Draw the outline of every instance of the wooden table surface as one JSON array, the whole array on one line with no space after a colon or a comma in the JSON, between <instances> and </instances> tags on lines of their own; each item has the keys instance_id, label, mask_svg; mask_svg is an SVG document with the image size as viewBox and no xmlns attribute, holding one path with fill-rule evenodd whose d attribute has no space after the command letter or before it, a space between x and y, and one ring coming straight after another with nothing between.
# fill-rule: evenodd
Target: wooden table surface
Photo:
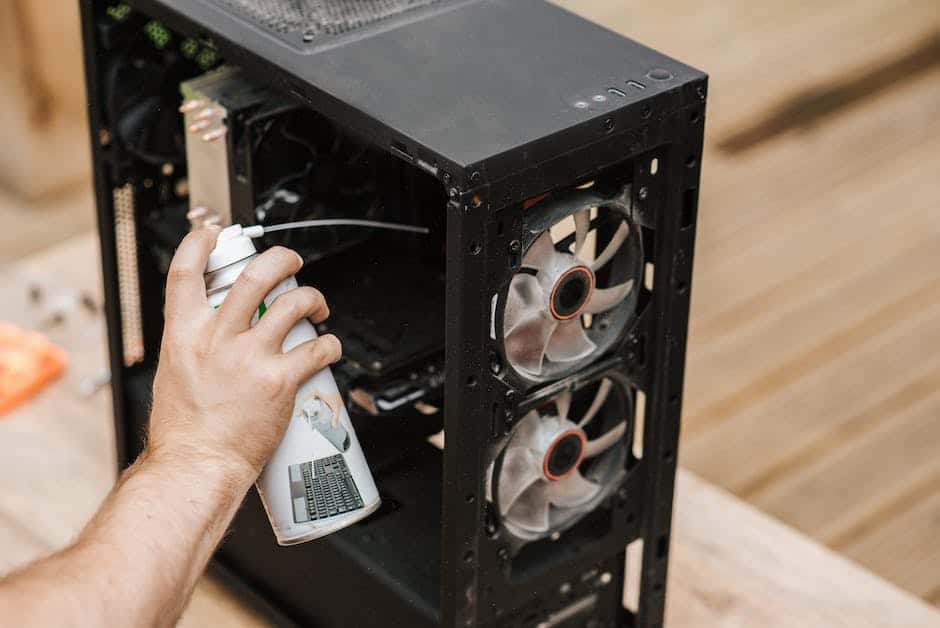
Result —
<instances>
[{"instance_id":1,"label":"wooden table surface","mask_svg":"<svg viewBox=\"0 0 940 628\"><path fill-rule=\"evenodd\" d=\"M934 604L940 604L940 242L940 10L937 0L720 0L552 0L577 13L704 70L710 75L679 464Z\"/></svg>"},{"instance_id":2,"label":"wooden table surface","mask_svg":"<svg viewBox=\"0 0 940 628\"><path fill-rule=\"evenodd\" d=\"M105 372L105 329L102 317L78 304L85 293L100 301L97 244L92 236L82 236L15 264L0 268L4 281L0 297L0 318L28 328L43 327L48 336L68 350L71 364L66 374L29 402L0 418L0 574L69 543L94 511L114 481L114 462L110 394L107 385L89 394L87 384ZM679 476L668 604L668 626L724 628L833 626L895 628L940 626L940 613L918 599L763 514L683 469ZM181 626L263 626L267 624L212 579L202 579ZM42 298L37 304L27 297L33 285L41 286ZM64 322L54 326L49 323L54 312L65 312Z\"/></svg>"}]
</instances>

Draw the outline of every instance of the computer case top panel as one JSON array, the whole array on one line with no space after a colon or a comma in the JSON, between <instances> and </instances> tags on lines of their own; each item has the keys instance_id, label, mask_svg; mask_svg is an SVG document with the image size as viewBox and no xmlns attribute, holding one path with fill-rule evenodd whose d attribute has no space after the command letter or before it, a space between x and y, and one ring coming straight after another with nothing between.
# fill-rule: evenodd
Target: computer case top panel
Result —
<instances>
[{"instance_id":1,"label":"computer case top panel","mask_svg":"<svg viewBox=\"0 0 940 628\"><path fill-rule=\"evenodd\" d=\"M690 105L694 96L680 87L706 79L703 73L541 0L442 0L431 3L399 0L390 4L415 5L392 16L325 36L292 32L235 5L245 4L232 0L147 0L156 14L184 28L183 14L202 28L230 61L261 70L262 75L323 113L335 117L381 144L399 143L407 154L451 170L459 182L472 168L491 182L536 164L555 154L590 143L597 133L642 123L639 114L624 119L631 106L661 95L668 110ZM288 0L267 0L261 4L285 10L296 4ZM506 62L524 58L524 63Z\"/></svg>"}]
</instances>

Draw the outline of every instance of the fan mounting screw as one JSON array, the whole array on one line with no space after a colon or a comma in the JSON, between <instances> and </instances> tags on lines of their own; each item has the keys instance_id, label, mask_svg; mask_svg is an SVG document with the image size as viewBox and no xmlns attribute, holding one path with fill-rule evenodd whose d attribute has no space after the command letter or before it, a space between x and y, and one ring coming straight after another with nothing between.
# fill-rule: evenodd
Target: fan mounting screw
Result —
<instances>
[{"instance_id":1,"label":"fan mounting screw","mask_svg":"<svg viewBox=\"0 0 940 628\"><path fill-rule=\"evenodd\" d=\"M482 177L481 176L480 172L476 171L475 171L471 174L470 181L475 184L476 184L480 182Z\"/></svg>"},{"instance_id":2,"label":"fan mounting screw","mask_svg":"<svg viewBox=\"0 0 940 628\"><path fill-rule=\"evenodd\" d=\"M644 186L639 189L638 194L640 200L646 200L649 194L647 187Z\"/></svg>"},{"instance_id":3,"label":"fan mounting screw","mask_svg":"<svg viewBox=\"0 0 940 628\"><path fill-rule=\"evenodd\" d=\"M521 250L521 242L518 240L512 240L509 245L509 249L511 253L519 253Z\"/></svg>"},{"instance_id":4,"label":"fan mounting screw","mask_svg":"<svg viewBox=\"0 0 940 628\"><path fill-rule=\"evenodd\" d=\"M507 548L503 547L498 550L497 555L500 561L504 562L509 560L509 552Z\"/></svg>"},{"instance_id":5,"label":"fan mounting screw","mask_svg":"<svg viewBox=\"0 0 940 628\"><path fill-rule=\"evenodd\" d=\"M302 38L305 43L309 43L313 41L315 39L315 35L313 31L309 30L303 32Z\"/></svg>"},{"instance_id":6,"label":"fan mounting screw","mask_svg":"<svg viewBox=\"0 0 940 628\"><path fill-rule=\"evenodd\" d=\"M443 172L442 176L442 180L444 183L449 185L452 179L451 175L447 172Z\"/></svg>"}]
</instances>

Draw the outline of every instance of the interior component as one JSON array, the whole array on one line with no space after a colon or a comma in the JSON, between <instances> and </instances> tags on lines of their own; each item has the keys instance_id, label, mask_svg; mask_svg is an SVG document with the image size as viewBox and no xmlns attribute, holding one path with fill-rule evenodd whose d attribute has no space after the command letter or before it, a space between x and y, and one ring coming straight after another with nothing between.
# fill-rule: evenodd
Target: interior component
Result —
<instances>
[{"instance_id":1,"label":"interior component","mask_svg":"<svg viewBox=\"0 0 940 628\"><path fill-rule=\"evenodd\" d=\"M625 474L628 446L625 437L628 425L632 424L632 394L621 378L605 377L598 381L572 391L566 390L527 413L514 429L490 465L488 492L490 501L494 503L503 526L517 539L531 541L551 536L568 528L593 509L618 486Z\"/></svg>"},{"instance_id":2,"label":"interior component","mask_svg":"<svg viewBox=\"0 0 940 628\"><path fill-rule=\"evenodd\" d=\"M243 126L249 129L267 116L258 114L263 110L282 112L294 107L268 89L248 79L240 69L230 66L223 66L206 74L182 83L179 88L184 102L179 109L184 117L190 210L187 216L193 226L216 224L224 227L233 224L233 203L245 202L245 194L238 189L245 184L238 177L245 174L246 164L238 157L244 156L245 150L239 142L252 141L251 134L246 138L242 137ZM247 208L236 208L235 215L244 214Z\"/></svg>"},{"instance_id":3,"label":"interior component","mask_svg":"<svg viewBox=\"0 0 940 628\"><path fill-rule=\"evenodd\" d=\"M529 206L527 228L532 237L519 270L512 278L503 311L502 331L506 356L514 370L527 379L538 381L557 378L578 369L604 352L619 338L628 322L636 313L643 261L642 240L632 212L631 189L628 184L608 197L594 187L574 189L547 200L535 199ZM573 222L573 232L564 233L564 222Z\"/></svg>"}]
</instances>

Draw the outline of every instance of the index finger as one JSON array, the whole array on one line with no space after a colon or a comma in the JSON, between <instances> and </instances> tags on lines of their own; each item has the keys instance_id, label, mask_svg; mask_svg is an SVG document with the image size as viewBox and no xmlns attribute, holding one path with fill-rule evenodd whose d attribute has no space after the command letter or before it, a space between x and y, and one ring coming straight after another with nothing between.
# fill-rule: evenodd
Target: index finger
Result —
<instances>
[{"instance_id":1,"label":"index finger","mask_svg":"<svg viewBox=\"0 0 940 628\"><path fill-rule=\"evenodd\" d=\"M167 275L166 298L166 310L175 311L194 303L204 306L208 305L204 275L210 252L215 248L220 228L211 226L192 231L183 240L175 252Z\"/></svg>"}]
</instances>

